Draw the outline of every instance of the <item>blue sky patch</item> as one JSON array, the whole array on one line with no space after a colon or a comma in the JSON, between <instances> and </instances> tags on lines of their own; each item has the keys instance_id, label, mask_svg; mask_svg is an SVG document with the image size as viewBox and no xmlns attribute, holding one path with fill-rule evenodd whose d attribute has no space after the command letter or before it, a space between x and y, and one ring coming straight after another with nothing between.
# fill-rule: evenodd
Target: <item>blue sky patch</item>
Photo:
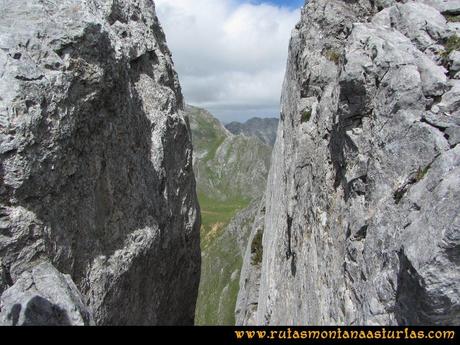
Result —
<instances>
[{"instance_id":1,"label":"blue sky patch","mask_svg":"<svg viewBox=\"0 0 460 345\"><path fill-rule=\"evenodd\" d=\"M291 8L299 8L304 5L305 1L306 0L242 0L242 2L252 3L253 4L257 4L266 3L278 6Z\"/></svg>"}]
</instances>

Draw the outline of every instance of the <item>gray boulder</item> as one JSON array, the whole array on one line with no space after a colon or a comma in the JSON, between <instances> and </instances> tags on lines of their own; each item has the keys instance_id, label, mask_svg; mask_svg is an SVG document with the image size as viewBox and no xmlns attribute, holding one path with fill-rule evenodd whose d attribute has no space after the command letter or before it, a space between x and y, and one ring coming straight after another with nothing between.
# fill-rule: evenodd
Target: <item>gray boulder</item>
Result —
<instances>
[{"instance_id":1,"label":"gray boulder","mask_svg":"<svg viewBox=\"0 0 460 345\"><path fill-rule=\"evenodd\" d=\"M451 52L448 58L450 65L450 72L453 74L451 75L456 75L459 71L460 73L460 52L458 51L455 51Z\"/></svg>"},{"instance_id":2,"label":"gray boulder","mask_svg":"<svg viewBox=\"0 0 460 345\"><path fill-rule=\"evenodd\" d=\"M36 266L32 269L23 273L13 286L6 290L2 295L0 299L0 324L11 326L32 326L55 325L66 326L70 325L77 326L95 325L91 313L84 303L83 297L80 293L69 275L64 275L60 273L49 263L43 263Z\"/></svg>"},{"instance_id":3,"label":"gray boulder","mask_svg":"<svg viewBox=\"0 0 460 345\"><path fill-rule=\"evenodd\" d=\"M449 14L460 14L460 0L422 0L419 2L422 2L438 10L439 12Z\"/></svg>"}]
</instances>

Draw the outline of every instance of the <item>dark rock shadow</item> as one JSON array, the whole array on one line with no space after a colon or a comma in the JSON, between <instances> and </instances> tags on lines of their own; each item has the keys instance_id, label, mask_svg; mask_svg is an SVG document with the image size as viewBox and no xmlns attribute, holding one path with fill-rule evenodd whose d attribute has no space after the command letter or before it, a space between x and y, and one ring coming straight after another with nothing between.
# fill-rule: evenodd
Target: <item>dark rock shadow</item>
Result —
<instances>
[{"instance_id":1,"label":"dark rock shadow","mask_svg":"<svg viewBox=\"0 0 460 345\"><path fill-rule=\"evenodd\" d=\"M460 309L458 305L453 305L451 301L445 296L436 291L430 294L425 285L423 278L420 276L402 250L399 254L400 266L397 285L395 316L399 325L424 325L422 326L458 324L460 321Z\"/></svg>"},{"instance_id":2,"label":"dark rock shadow","mask_svg":"<svg viewBox=\"0 0 460 345\"><path fill-rule=\"evenodd\" d=\"M12 308L10 313L8 315L8 319L9 317L12 321L12 325L14 326L17 326L19 320L20 314L22 308L20 304L14 304Z\"/></svg>"},{"instance_id":3,"label":"dark rock shadow","mask_svg":"<svg viewBox=\"0 0 460 345\"><path fill-rule=\"evenodd\" d=\"M24 312L24 321L23 326L67 326L72 325L70 320L66 311L58 306L50 302L46 299L40 296L35 296L28 302L26 308Z\"/></svg>"},{"instance_id":4,"label":"dark rock shadow","mask_svg":"<svg viewBox=\"0 0 460 345\"><path fill-rule=\"evenodd\" d=\"M399 325L419 325L424 323L424 318L420 311L420 307L423 301L423 290L420 285L419 278L417 273L403 252L399 253L400 266L397 284L395 316Z\"/></svg>"}]
</instances>

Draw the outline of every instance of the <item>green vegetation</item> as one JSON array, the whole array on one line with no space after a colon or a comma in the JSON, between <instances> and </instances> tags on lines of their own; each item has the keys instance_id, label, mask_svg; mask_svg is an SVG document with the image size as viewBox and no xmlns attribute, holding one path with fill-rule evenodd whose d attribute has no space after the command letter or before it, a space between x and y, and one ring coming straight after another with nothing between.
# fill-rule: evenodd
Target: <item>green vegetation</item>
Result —
<instances>
[{"instance_id":1,"label":"green vegetation","mask_svg":"<svg viewBox=\"0 0 460 345\"><path fill-rule=\"evenodd\" d=\"M228 226L233 218L242 210L248 207L251 201L255 198L258 190L263 191L265 184L265 170L261 170L261 164L265 164L267 172L272 149L257 139L230 135L220 122L204 109L188 106L187 110L191 128L194 151L194 169L197 180L197 190L201 213L202 225L200 230L202 255L201 276L195 315L196 325L234 325L235 321L234 313L239 287L240 272L242 265L242 251L240 244L242 237L248 238L255 214L244 214L238 216L238 224L231 225L237 227L240 231L230 231Z\"/></svg>"},{"instance_id":2,"label":"green vegetation","mask_svg":"<svg viewBox=\"0 0 460 345\"><path fill-rule=\"evenodd\" d=\"M239 289L240 270L242 266L242 259L237 246L237 241L228 232L224 232L209 245L202 257L202 278L200 282L200 286L195 315L195 321L196 325L235 325L235 320L234 311Z\"/></svg>"},{"instance_id":3,"label":"green vegetation","mask_svg":"<svg viewBox=\"0 0 460 345\"><path fill-rule=\"evenodd\" d=\"M305 123L309 121L311 119L312 111L308 109L307 109L303 111L301 117L301 123Z\"/></svg>"},{"instance_id":4,"label":"green vegetation","mask_svg":"<svg viewBox=\"0 0 460 345\"><path fill-rule=\"evenodd\" d=\"M407 192L411 185L415 183L420 182L426 175L431 167L431 164L423 168L420 167L417 171L414 177L406 184L394 192L393 197L397 205L398 204L399 204L402 199Z\"/></svg>"},{"instance_id":5,"label":"green vegetation","mask_svg":"<svg viewBox=\"0 0 460 345\"><path fill-rule=\"evenodd\" d=\"M460 50L460 38L457 34L450 36L446 42L444 51L442 54L443 57L446 58L450 55L450 53L456 50Z\"/></svg>"},{"instance_id":6,"label":"green vegetation","mask_svg":"<svg viewBox=\"0 0 460 345\"><path fill-rule=\"evenodd\" d=\"M418 170L415 178L416 182L418 182L422 180L426 175L428 172L430 168L430 165L429 165L424 168L419 168Z\"/></svg>"},{"instance_id":7,"label":"green vegetation","mask_svg":"<svg viewBox=\"0 0 460 345\"><path fill-rule=\"evenodd\" d=\"M223 229L237 213L239 211L245 208L249 205L249 201L244 199L243 198L223 201L219 201L212 199L200 192L198 195L199 202L201 209L202 220L201 235L202 249L207 248L212 241L222 233L220 233Z\"/></svg>"},{"instance_id":8,"label":"green vegetation","mask_svg":"<svg viewBox=\"0 0 460 345\"><path fill-rule=\"evenodd\" d=\"M405 188L400 188L394 193L393 197L395 201L396 204L399 204L402 199L406 193L407 191L407 189Z\"/></svg>"},{"instance_id":9,"label":"green vegetation","mask_svg":"<svg viewBox=\"0 0 460 345\"><path fill-rule=\"evenodd\" d=\"M448 22L460 22L460 15L452 15L446 14L445 17Z\"/></svg>"},{"instance_id":10,"label":"green vegetation","mask_svg":"<svg viewBox=\"0 0 460 345\"><path fill-rule=\"evenodd\" d=\"M201 114L202 110L194 107L191 119L193 123L192 130L192 137L194 148L196 152L207 151L207 155L203 159L204 163L214 158L217 150L224 140L226 136L217 120L206 116L208 114Z\"/></svg>"},{"instance_id":11,"label":"green vegetation","mask_svg":"<svg viewBox=\"0 0 460 345\"><path fill-rule=\"evenodd\" d=\"M335 63L335 64L339 64L340 59L341 55L339 52L333 49L327 49L324 54L325 57L329 60Z\"/></svg>"},{"instance_id":12,"label":"green vegetation","mask_svg":"<svg viewBox=\"0 0 460 345\"><path fill-rule=\"evenodd\" d=\"M251 245L251 256L252 264L255 265L260 265L262 261L263 255L263 242L262 244L263 236L263 232L259 231L258 231L254 237L252 242Z\"/></svg>"},{"instance_id":13,"label":"green vegetation","mask_svg":"<svg viewBox=\"0 0 460 345\"><path fill-rule=\"evenodd\" d=\"M235 325L234 311L239 289L239 281L242 259L238 246L238 241L225 228L237 213L249 205L249 201L244 199L236 199L224 201L214 200L199 192L198 196L201 209L202 221L201 233L202 261L202 272L196 310L196 325Z\"/></svg>"},{"instance_id":14,"label":"green vegetation","mask_svg":"<svg viewBox=\"0 0 460 345\"><path fill-rule=\"evenodd\" d=\"M242 258L238 248L237 239L224 230L234 216L249 205L249 201L244 199L237 199L222 201L215 200L199 192L198 196L201 209L202 221L201 233L202 263L202 271L195 317L196 325L235 325L235 319L234 310L239 290L239 280L242 263Z\"/></svg>"},{"instance_id":15,"label":"green vegetation","mask_svg":"<svg viewBox=\"0 0 460 345\"><path fill-rule=\"evenodd\" d=\"M194 169L197 180L197 189L198 193L214 200L229 200L230 203L242 197L252 199L258 189L262 190L265 186L264 172L260 172L260 163L265 164L268 171L272 148L257 139L240 136L231 136L219 121L206 111L202 109L189 107L188 111L192 133L195 160Z\"/></svg>"}]
</instances>

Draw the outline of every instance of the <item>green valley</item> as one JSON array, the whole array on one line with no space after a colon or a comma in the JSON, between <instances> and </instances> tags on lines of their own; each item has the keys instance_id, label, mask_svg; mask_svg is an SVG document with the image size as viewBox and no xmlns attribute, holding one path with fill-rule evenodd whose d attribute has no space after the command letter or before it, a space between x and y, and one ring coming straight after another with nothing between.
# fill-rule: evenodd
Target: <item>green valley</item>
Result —
<instances>
[{"instance_id":1,"label":"green valley","mask_svg":"<svg viewBox=\"0 0 460 345\"><path fill-rule=\"evenodd\" d=\"M194 147L194 170L197 182L197 188L202 218L201 237L202 259L202 272L196 311L196 325L233 325L235 321L234 311L239 287L239 279L246 242L250 232L260 199L264 192L269 168L272 148L256 136L236 135L227 130L213 115L206 110L187 105L186 110L192 133L192 140Z\"/></svg>"}]
</instances>

